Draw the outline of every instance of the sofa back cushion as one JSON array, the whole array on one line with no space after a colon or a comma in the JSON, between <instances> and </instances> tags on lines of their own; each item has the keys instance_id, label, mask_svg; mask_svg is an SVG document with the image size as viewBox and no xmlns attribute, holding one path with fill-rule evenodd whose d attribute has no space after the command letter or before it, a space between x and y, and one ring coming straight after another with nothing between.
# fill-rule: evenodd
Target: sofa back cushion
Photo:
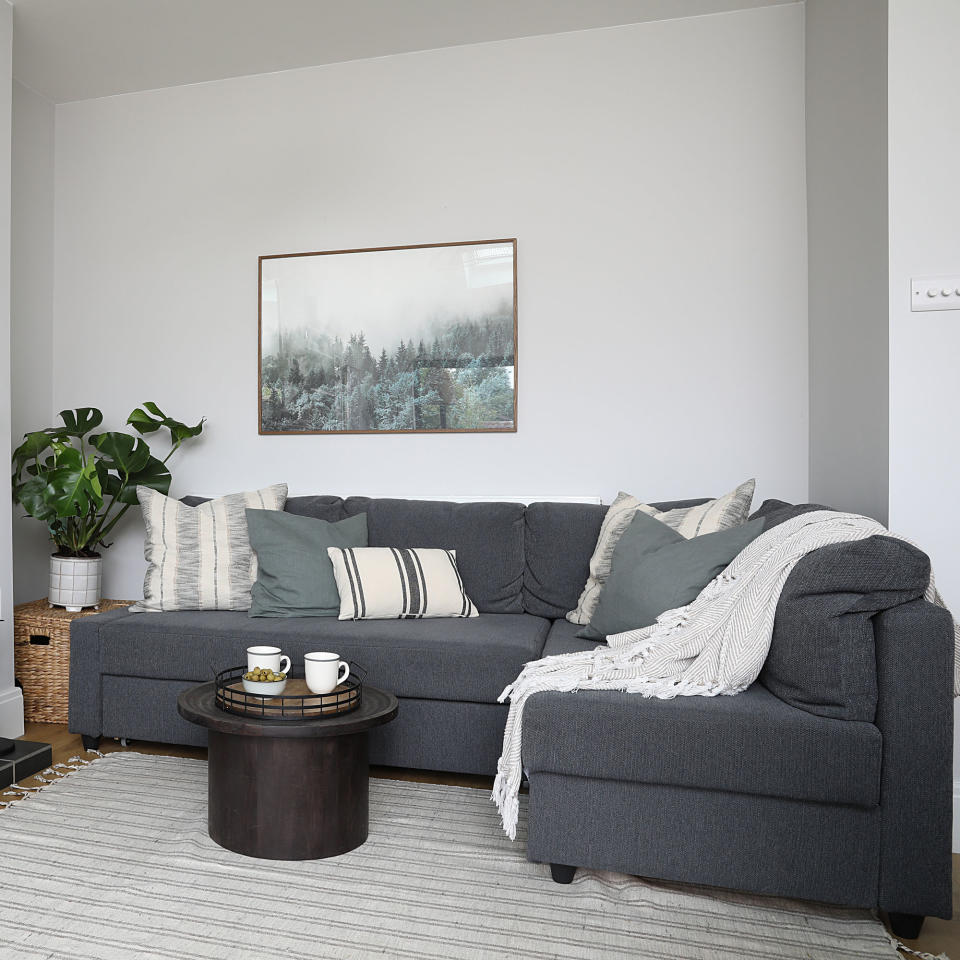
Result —
<instances>
[{"instance_id":1,"label":"sofa back cushion","mask_svg":"<svg viewBox=\"0 0 960 960\"><path fill-rule=\"evenodd\" d=\"M456 551L457 564L466 592L481 613L520 613L524 611L521 597L524 569L524 504L502 502L462 503L437 501L348 497L344 503L345 514L352 516L362 512L367 514L369 546L417 547L451 549Z\"/></svg>"},{"instance_id":2,"label":"sofa back cushion","mask_svg":"<svg viewBox=\"0 0 960 960\"><path fill-rule=\"evenodd\" d=\"M538 502L527 505L524 518L524 537L523 608L528 613L552 619L562 618L575 607L589 575L589 562L596 546L600 528L608 508L597 504ZM693 500L663 502L651 504L658 509L665 510L705 503L705 498Z\"/></svg>"},{"instance_id":3,"label":"sofa back cushion","mask_svg":"<svg viewBox=\"0 0 960 960\"><path fill-rule=\"evenodd\" d=\"M873 722L877 705L877 679L873 621L874 614L922 596L929 582L930 562L926 554L906 542L886 536L874 536L858 541L827 545L808 554L798 562L785 583L778 603L770 651L758 680L783 701L819 716L836 719ZM811 509L827 509L814 505L780 505L767 511L771 526Z\"/></svg>"},{"instance_id":4,"label":"sofa back cushion","mask_svg":"<svg viewBox=\"0 0 960 960\"><path fill-rule=\"evenodd\" d=\"M318 519L333 523L345 519L347 515L344 509L344 501L341 497L326 495L309 495L305 496L288 497L285 508L286 513Z\"/></svg>"},{"instance_id":5,"label":"sofa back cushion","mask_svg":"<svg viewBox=\"0 0 960 960\"><path fill-rule=\"evenodd\" d=\"M286 513L314 518L331 522L336 522L346 518L343 499L337 496L323 495L288 497L284 509ZM211 498L189 495L181 498L181 502L189 506L197 506L208 501Z\"/></svg>"}]
</instances>

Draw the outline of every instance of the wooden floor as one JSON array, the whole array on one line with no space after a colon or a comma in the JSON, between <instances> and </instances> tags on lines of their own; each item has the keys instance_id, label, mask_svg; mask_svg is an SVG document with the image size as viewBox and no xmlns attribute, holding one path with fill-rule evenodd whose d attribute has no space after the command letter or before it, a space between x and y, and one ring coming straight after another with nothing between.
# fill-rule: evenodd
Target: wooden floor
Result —
<instances>
[{"instance_id":1,"label":"wooden floor","mask_svg":"<svg viewBox=\"0 0 960 960\"><path fill-rule=\"evenodd\" d=\"M953 910L956 919L949 921L928 917L919 939L904 942L913 949L935 955L943 953L955 960L960 960L960 855L954 855ZM80 737L69 733L65 724L27 723L24 739L52 744L53 762L63 762L74 756L85 756ZM370 774L376 777L491 789L493 781L491 777L450 774L396 768L373 767ZM141 753L206 759L205 748L180 747L134 740L125 748L118 741L104 740L99 749L105 753L129 750ZM26 786L44 786L32 778L21 782Z\"/></svg>"}]
</instances>

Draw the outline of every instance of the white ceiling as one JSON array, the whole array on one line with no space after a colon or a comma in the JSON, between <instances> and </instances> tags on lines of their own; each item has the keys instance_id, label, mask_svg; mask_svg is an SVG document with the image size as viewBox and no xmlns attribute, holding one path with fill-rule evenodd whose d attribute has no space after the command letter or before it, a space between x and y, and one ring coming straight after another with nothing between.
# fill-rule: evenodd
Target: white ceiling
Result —
<instances>
[{"instance_id":1,"label":"white ceiling","mask_svg":"<svg viewBox=\"0 0 960 960\"><path fill-rule=\"evenodd\" d=\"M57 103L210 80L464 44L767 6L795 0L14 0L14 75L20 82Z\"/></svg>"}]
</instances>

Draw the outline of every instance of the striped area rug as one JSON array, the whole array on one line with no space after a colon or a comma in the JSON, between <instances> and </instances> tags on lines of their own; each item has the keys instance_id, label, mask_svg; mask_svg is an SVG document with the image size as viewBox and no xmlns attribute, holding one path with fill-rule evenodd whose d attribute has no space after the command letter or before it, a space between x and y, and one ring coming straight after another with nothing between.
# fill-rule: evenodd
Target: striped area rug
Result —
<instances>
[{"instance_id":1,"label":"striped area rug","mask_svg":"<svg viewBox=\"0 0 960 960\"><path fill-rule=\"evenodd\" d=\"M866 911L845 910L581 870L570 887L553 884L547 868L524 860L524 810L517 843L506 840L486 791L385 780L371 781L371 826L369 842L347 855L323 861L289 863L249 859L219 848L206 834L206 764L201 761L118 753L96 761L0 811L0 957L53 960L180 960L414 958L445 960L471 958L709 960L873 960L897 955L881 924Z\"/></svg>"}]
</instances>

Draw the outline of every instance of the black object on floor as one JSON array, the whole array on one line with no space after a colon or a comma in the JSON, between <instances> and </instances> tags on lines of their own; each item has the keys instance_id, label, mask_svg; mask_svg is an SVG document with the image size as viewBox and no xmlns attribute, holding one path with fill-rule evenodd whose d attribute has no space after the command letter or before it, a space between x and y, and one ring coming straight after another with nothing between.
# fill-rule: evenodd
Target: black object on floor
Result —
<instances>
[{"instance_id":1,"label":"black object on floor","mask_svg":"<svg viewBox=\"0 0 960 960\"><path fill-rule=\"evenodd\" d=\"M925 917L920 915L892 912L887 914L892 934L901 939L915 939L919 936Z\"/></svg>"},{"instance_id":2,"label":"black object on floor","mask_svg":"<svg viewBox=\"0 0 960 960\"><path fill-rule=\"evenodd\" d=\"M85 750L98 750L100 745L101 737L83 734L82 737L82 744Z\"/></svg>"},{"instance_id":3,"label":"black object on floor","mask_svg":"<svg viewBox=\"0 0 960 960\"><path fill-rule=\"evenodd\" d=\"M551 863L550 866L552 878L556 883L563 884L570 884L574 880L577 867L573 866L561 864Z\"/></svg>"},{"instance_id":4,"label":"black object on floor","mask_svg":"<svg viewBox=\"0 0 960 960\"><path fill-rule=\"evenodd\" d=\"M3 756L13 751L14 747L15 741L6 738L0 737L0 756Z\"/></svg>"},{"instance_id":5,"label":"black object on floor","mask_svg":"<svg viewBox=\"0 0 960 960\"><path fill-rule=\"evenodd\" d=\"M52 751L49 744L40 743L21 740L15 740L12 751L0 756L0 787L5 787L34 775L52 764Z\"/></svg>"}]
</instances>

